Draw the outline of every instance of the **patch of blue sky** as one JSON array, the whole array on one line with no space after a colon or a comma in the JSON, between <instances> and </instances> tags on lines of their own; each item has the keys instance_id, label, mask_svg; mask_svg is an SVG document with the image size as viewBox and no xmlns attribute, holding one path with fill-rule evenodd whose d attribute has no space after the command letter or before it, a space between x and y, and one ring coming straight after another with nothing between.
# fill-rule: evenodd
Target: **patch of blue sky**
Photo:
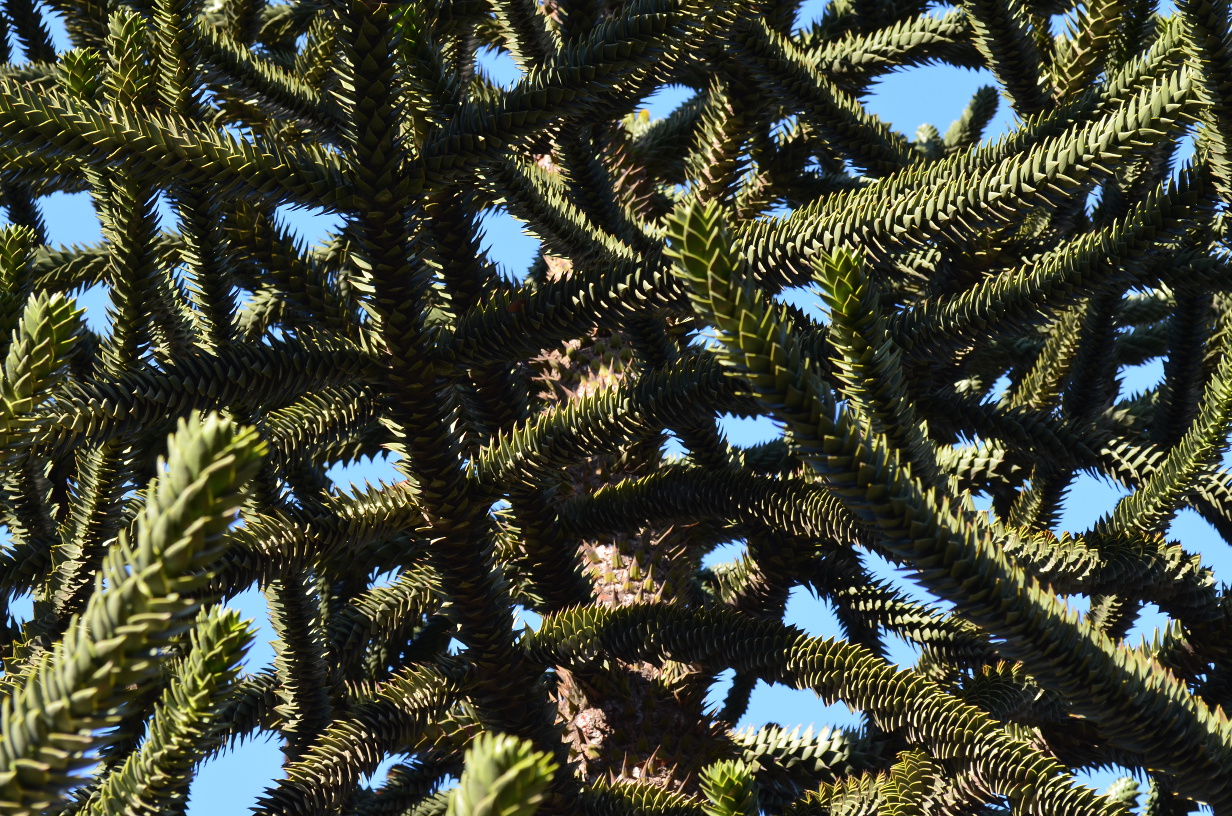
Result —
<instances>
[{"instance_id":1,"label":"patch of blue sky","mask_svg":"<svg viewBox=\"0 0 1232 816\"><path fill-rule=\"evenodd\" d=\"M284 755L281 750L281 743L268 734L248 740L230 751L225 751L198 766L189 790L189 800L186 816L213 816L224 813L251 813L273 781L283 776Z\"/></svg>"},{"instance_id":2,"label":"patch of blue sky","mask_svg":"<svg viewBox=\"0 0 1232 816\"><path fill-rule=\"evenodd\" d=\"M665 436L665 441L662 450L665 457L680 458L687 455L688 451L681 440L674 433L669 431Z\"/></svg>"},{"instance_id":3,"label":"patch of blue sky","mask_svg":"<svg viewBox=\"0 0 1232 816\"><path fill-rule=\"evenodd\" d=\"M402 481L403 477L396 468L397 455L389 452L383 452L371 457L364 457L351 463L335 463L326 470L326 476L334 486L346 492L352 492L365 489L365 485L391 484Z\"/></svg>"},{"instance_id":4,"label":"patch of blue sky","mask_svg":"<svg viewBox=\"0 0 1232 816\"><path fill-rule=\"evenodd\" d=\"M790 729L798 725L805 728L812 727L815 733L827 728L858 729L862 727L863 715L842 702L827 703L815 692L809 689L796 689L780 684L769 684L759 679L750 697L749 706L736 725L739 730L750 728L759 729L771 724Z\"/></svg>"},{"instance_id":5,"label":"patch of blue sky","mask_svg":"<svg viewBox=\"0 0 1232 816\"><path fill-rule=\"evenodd\" d=\"M819 323L828 324L829 320L829 314L815 284L806 285L782 289L775 297L777 301L797 307L808 316Z\"/></svg>"},{"instance_id":6,"label":"patch of blue sky","mask_svg":"<svg viewBox=\"0 0 1232 816\"><path fill-rule=\"evenodd\" d=\"M1118 398L1122 400L1155 388L1162 382L1164 375L1164 367L1162 358L1153 358L1139 365L1129 366L1124 366L1119 373L1121 383Z\"/></svg>"},{"instance_id":7,"label":"patch of blue sky","mask_svg":"<svg viewBox=\"0 0 1232 816\"><path fill-rule=\"evenodd\" d=\"M702 568L711 568L718 564L734 562L743 557L747 550L747 544L742 541L734 541L721 544L715 547L703 556L702 563Z\"/></svg>"},{"instance_id":8,"label":"patch of blue sky","mask_svg":"<svg viewBox=\"0 0 1232 816\"><path fill-rule=\"evenodd\" d=\"M718 419L720 428L726 435L729 443L742 447L746 447L774 440L782 436L782 427L769 417L764 416L752 417L741 417L730 414L721 414Z\"/></svg>"},{"instance_id":9,"label":"patch of blue sky","mask_svg":"<svg viewBox=\"0 0 1232 816\"><path fill-rule=\"evenodd\" d=\"M526 225L511 215L502 206L481 212L478 225L481 231L480 247L496 264L501 273L507 278L517 281L522 280L540 251L540 240L526 229Z\"/></svg>"},{"instance_id":10,"label":"patch of blue sky","mask_svg":"<svg viewBox=\"0 0 1232 816\"><path fill-rule=\"evenodd\" d=\"M298 207L288 204L283 204L274 209L279 222L302 244L311 247L321 244L331 235L341 232L345 222L344 216L340 213L322 208L312 208Z\"/></svg>"},{"instance_id":11,"label":"patch of blue sky","mask_svg":"<svg viewBox=\"0 0 1232 816\"><path fill-rule=\"evenodd\" d=\"M486 48L479 51L476 58L476 62L488 78L498 85L506 89L510 88L522 79L523 73L516 62L508 52L500 49Z\"/></svg>"}]
</instances>

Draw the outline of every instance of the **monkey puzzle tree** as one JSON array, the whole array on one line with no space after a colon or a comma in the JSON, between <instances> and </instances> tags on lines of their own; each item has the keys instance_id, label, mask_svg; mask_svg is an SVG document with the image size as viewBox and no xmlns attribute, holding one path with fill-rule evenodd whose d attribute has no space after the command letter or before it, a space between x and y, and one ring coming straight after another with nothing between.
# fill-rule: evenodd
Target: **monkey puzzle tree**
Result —
<instances>
[{"instance_id":1,"label":"monkey puzzle tree","mask_svg":"<svg viewBox=\"0 0 1232 816\"><path fill-rule=\"evenodd\" d=\"M50 0L75 47L57 54L33 2L6 0L4 20L22 53L0 68L0 197L12 224L0 233L0 506L10 542L0 557L1 599L32 593L30 620L5 620L0 698L0 813L182 814L196 766L255 734L277 734L287 763L256 809L264 814L561 814L1124 813L1141 795L1130 777L1099 796L1070 773L1113 763L1144 773L1143 813L1232 812L1232 598L1167 529L1177 510L1191 507L1232 542L1232 472L1219 465L1232 419L1232 309L1223 208L1232 196L1232 38L1227 0L1187 0L1165 15L1152 0L972 0L959 9L920 0L833 0L817 24L793 31L798 2L685 0L464 0L256 2ZM1021 125L995 143L982 140L998 90L983 88L944 135L929 125L907 139L859 103L881 75L930 62L991 69ZM866 713L860 730L735 730L758 680L812 690ZM524 281L502 279L480 249L479 214L498 205L525 223L543 247ZM93 246L48 246L38 199L54 191L90 191L106 240ZM1055 530L1065 492L1082 472L1114 478L1133 491L1089 531ZM252 674L236 668L252 634L222 602L256 585L265 593L278 639L274 664ZM817 640L782 622L787 595L803 585L833 605L845 639ZM402 479L346 494L330 489L326 467L384 451L396 456ZM316 247L294 241L274 211L285 204L339 213L344 227ZM777 419L783 438L745 449L728 443L715 420L723 413ZM906 567L937 604L919 603L868 573L868 552ZM86 329L71 294L102 282L110 292L109 333ZM525 74L511 89L496 87L474 60L488 46L507 50ZM1165 360L1159 387L1121 399L1118 371L1156 357ZM670 82L697 93L662 120L637 112L639 100ZM785 288L813 284L827 312L822 322L774 298ZM1124 642L1145 603L1170 619L1151 645ZM919 665L903 670L885 660L887 632L919 644ZM748 544L737 561L703 568L703 556L732 540ZM723 705L707 707L707 692L725 670L736 672ZM513 630L516 605L544 615L537 632ZM154 202L164 194L175 209L175 230L161 230ZM375 789L360 780L391 755L401 759ZM1196 158L1175 169L1177 144L1196 132ZM663 454L670 433L686 455ZM1089 596L1085 615L1064 599Z\"/></svg>"}]
</instances>

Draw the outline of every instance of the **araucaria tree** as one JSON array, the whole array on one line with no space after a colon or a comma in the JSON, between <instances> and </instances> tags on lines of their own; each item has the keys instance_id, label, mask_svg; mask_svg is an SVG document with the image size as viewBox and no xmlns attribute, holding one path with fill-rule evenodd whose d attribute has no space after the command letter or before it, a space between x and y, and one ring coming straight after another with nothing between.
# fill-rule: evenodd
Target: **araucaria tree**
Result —
<instances>
[{"instance_id":1,"label":"araucaria tree","mask_svg":"<svg viewBox=\"0 0 1232 816\"><path fill-rule=\"evenodd\" d=\"M971 0L959 9L924 0L833 0L816 24L795 29L795 0L218 0L52 0L73 46L58 53L32 0L5 0L0 79L0 274L0 597L33 597L27 621L4 617L0 690L0 814L184 814L195 768L246 739L276 735L287 763L256 807L260 816L613 814L1105 814L1232 813L1232 596L1168 528L1179 509L1192 508L1232 543L1232 472L1220 465L1232 419L1232 284L1224 207L1232 198L1232 48L1228 0L1184 0L1162 13L1155 0ZM945 135L929 124L904 137L859 102L885 73L933 62L990 69L999 87L981 89ZM866 713L860 730L735 730L758 680L811 690ZM502 278L480 247L480 215L498 206L522 221L543 247L523 280ZM89 192L104 232L97 246L49 246L39 200L52 192ZM1083 472L1113 479L1132 491L1090 530L1056 530L1066 492ZM273 665L239 671L252 631L225 602L253 586L265 593L278 640ZM782 622L789 591L800 585L832 604L844 638L815 639ZM387 452L402 478L346 494L330 488L327 467ZM337 213L343 227L315 247L294 240L275 211L285 205ZM716 421L721 414L772 417L783 436L752 448L730 445ZM902 565L937 604L923 604L869 574L869 553ZM72 296L101 282L110 296L108 332L87 329ZM508 52L524 75L505 90L475 65L481 48ZM669 82L697 92L664 119L639 112L640 101ZM1120 370L1161 357L1159 386L1123 397ZM1136 771L1101 795L1078 783L1072 772L1112 764ZM1151 644L1125 640L1145 604L1169 617ZM919 664L903 669L885 660L888 633L919 645ZM786 288L813 285L824 320L776 298ZM1013 107L1016 129L993 142L982 135L1000 103ZM748 545L737 561L702 567L708 552L735 540ZM543 616L537 631L514 627L518 606ZM721 706L706 697L728 669L735 673ZM372 788L363 781L387 757L400 761ZM176 216L159 222L160 194Z\"/></svg>"}]
</instances>

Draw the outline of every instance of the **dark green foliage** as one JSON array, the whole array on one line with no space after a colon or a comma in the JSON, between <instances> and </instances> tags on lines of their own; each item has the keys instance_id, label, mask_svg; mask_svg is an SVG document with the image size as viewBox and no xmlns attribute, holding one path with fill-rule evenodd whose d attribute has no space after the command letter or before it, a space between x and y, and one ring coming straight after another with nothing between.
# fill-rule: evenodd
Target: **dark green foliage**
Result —
<instances>
[{"instance_id":1,"label":"dark green foliage","mask_svg":"<svg viewBox=\"0 0 1232 816\"><path fill-rule=\"evenodd\" d=\"M834 0L812 26L795 31L792 0L410 0L53 1L74 47L58 55L36 4L7 0L1 22L20 52L0 41L0 200L12 225L0 230L0 562L0 814L183 814L200 763L251 738L276 734L285 767L256 805L259 816L522 816L553 814L1087 814L1232 812L1232 598L1169 525L1191 507L1232 543L1232 472L1221 466L1232 420L1227 204L1232 203L1232 36L1228 0L1186 0L1166 18L1151 0L972 0L955 9L916 0ZM958 120L902 133L860 103L881 76L931 62L989 69L1000 86L979 89ZM811 690L866 714L862 729L735 729L760 681ZM481 213L501 206L542 241L525 279L509 281L481 250ZM99 245L50 247L40 201L53 192L89 192L103 227ZM1089 531L1056 529L1065 494L1082 473L1109 477L1133 491ZM220 604L255 586L265 594L277 639L273 665L239 671L250 631ZM782 622L788 598L800 586L831 603L844 637L822 641ZM390 453L401 478L347 494L331 489L328 467ZM340 214L341 229L308 248L279 223L283 204ZM783 438L745 449L725 439L719 414L776 419ZM869 552L899 563L937 603L921 603L870 574ZM110 297L108 333L86 328L72 296L101 283ZM1164 381L1142 394L1119 394L1120 369L1162 357ZM475 62L487 46L510 53L524 76L500 89ZM696 95L660 120L637 108L664 84L687 85ZM1114 763L1136 772L1097 795L1073 774ZM1125 640L1146 603L1170 618L1150 645ZM814 285L823 320L775 299L784 288ZM985 139L1000 93L1021 121L1009 135ZM913 669L887 662L887 634L921 647ZM733 540L748 544L736 561L703 566L705 555ZM707 706L709 688L725 670L736 673L721 707ZM544 616L538 632L514 629L518 606ZM390 756L400 761L376 787L360 782ZM7 604L30 592L31 619L14 621ZM1178 166L1178 146L1192 134L1197 152ZM159 225L160 194L177 220ZM668 433L685 455L663 454ZM1084 615L1065 600L1089 595Z\"/></svg>"}]
</instances>

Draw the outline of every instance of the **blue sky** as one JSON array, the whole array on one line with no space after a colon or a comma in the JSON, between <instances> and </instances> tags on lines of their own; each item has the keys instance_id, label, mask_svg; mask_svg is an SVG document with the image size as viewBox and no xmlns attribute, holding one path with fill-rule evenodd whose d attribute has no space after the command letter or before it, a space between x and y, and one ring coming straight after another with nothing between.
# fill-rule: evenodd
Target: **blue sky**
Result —
<instances>
[{"instance_id":1,"label":"blue sky","mask_svg":"<svg viewBox=\"0 0 1232 816\"><path fill-rule=\"evenodd\" d=\"M869 109L906 134L913 135L920 124L933 123L943 134L981 85L995 85L990 73L931 65L882 78L866 102ZM270 781L280 776L281 753L273 742L252 742L205 765L193 785L189 816L247 812ZM859 718L840 704L827 707L811 692L762 685L757 689L741 726L759 726L771 721L784 725L855 726ZM42 201L51 243L90 243L102 239L88 195L55 194ZM486 250L508 275L517 276L527 270L539 243L509 216L493 212L484 219ZM1113 507L1124 492L1115 486L1083 475L1069 495L1059 528L1080 532ZM1226 544L1192 511L1184 511L1172 526L1171 535L1190 551L1200 552L1222 581L1232 577L1232 565ZM789 602L786 620L819 637L840 634L829 606L797 588ZM273 638L262 596L254 590L244 593L232 603L259 629L256 642L245 660L252 671L272 662L273 652L267 642ZM281 214L287 226L315 244L340 222L333 214L286 210ZM339 487L400 478L389 463L380 460L329 472ZM746 445L774 437L778 432L769 420L747 421L726 417L722 423L733 444ZM643 103L654 117L664 116L692 93L684 88L664 88ZM106 331L106 290L98 286L79 297L92 326ZM495 79L507 85L517 80L517 70L510 59L485 52L480 61ZM1126 371L1126 390L1140 390L1159 381L1163 369L1158 362ZM1013 116L1004 102L985 135L993 138L1014 128ZM913 664L917 652L907 644L891 638L893 659L905 666ZM921 597L921 592L884 561L878 571ZM1148 635L1162 620L1160 615L1145 614L1133 633ZM1121 774L1109 771L1087 775L1092 785L1101 788ZM815 307L814 296L803 290L788 294L789 299L807 308ZM800 20L808 21L825 6L812 0L803 7ZM740 549L732 544L712 556L710 560L729 560ZM68 47L61 26L52 26L59 50ZM174 213L163 207L164 227L174 226ZM391 760L374 775L379 780ZM714 698L721 701L722 689L715 688Z\"/></svg>"}]
</instances>

